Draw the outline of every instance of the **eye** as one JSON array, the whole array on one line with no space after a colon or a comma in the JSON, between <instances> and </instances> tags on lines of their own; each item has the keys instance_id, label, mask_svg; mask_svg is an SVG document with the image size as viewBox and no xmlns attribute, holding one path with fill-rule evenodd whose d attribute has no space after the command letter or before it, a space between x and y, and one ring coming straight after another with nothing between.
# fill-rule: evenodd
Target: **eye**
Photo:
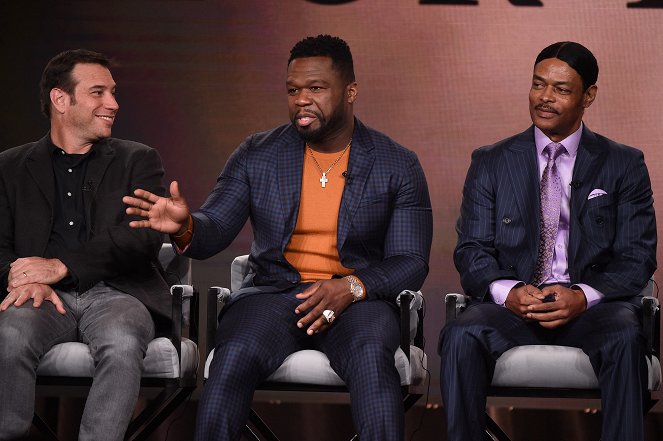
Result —
<instances>
[{"instance_id":1,"label":"eye","mask_svg":"<svg viewBox=\"0 0 663 441\"><path fill-rule=\"evenodd\" d=\"M318 92L322 90L322 88L318 86L313 86L308 89L312 91L313 92Z\"/></svg>"},{"instance_id":2,"label":"eye","mask_svg":"<svg viewBox=\"0 0 663 441\"><path fill-rule=\"evenodd\" d=\"M541 89L543 86L544 85L540 82L536 81L532 83L532 89Z\"/></svg>"},{"instance_id":3,"label":"eye","mask_svg":"<svg viewBox=\"0 0 663 441\"><path fill-rule=\"evenodd\" d=\"M287 91L288 95L293 96L298 92L298 89L294 88L288 88Z\"/></svg>"},{"instance_id":4,"label":"eye","mask_svg":"<svg viewBox=\"0 0 663 441\"><path fill-rule=\"evenodd\" d=\"M571 93L571 91L569 89L558 87L557 90L559 93L565 95Z\"/></svg>"}]
</instances>

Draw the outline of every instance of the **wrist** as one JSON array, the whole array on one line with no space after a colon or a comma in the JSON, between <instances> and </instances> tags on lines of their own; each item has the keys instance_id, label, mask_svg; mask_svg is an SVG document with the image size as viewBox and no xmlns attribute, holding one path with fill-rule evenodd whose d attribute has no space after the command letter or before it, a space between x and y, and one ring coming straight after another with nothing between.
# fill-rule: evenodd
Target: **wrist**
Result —
<instances>
[{"instance_id":1,"label":"wrist","mask_svg":"<svg viewBox=\"0 0 663 441\"><path fill-rule=\"evenodd\" d=\"M366 293L365 288L363 284L357 277L353 275L350 275L343 278L348 281L349 285L349 290L352 297L352 303L362 300L366 299Z\"/></svg>"}]
</instances>

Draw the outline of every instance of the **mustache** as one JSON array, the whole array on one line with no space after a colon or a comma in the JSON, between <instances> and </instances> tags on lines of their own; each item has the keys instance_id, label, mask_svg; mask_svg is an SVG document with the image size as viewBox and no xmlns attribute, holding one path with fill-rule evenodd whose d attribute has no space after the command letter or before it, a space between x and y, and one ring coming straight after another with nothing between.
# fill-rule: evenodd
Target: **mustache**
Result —
<instances>
[{"instance_id":1,"label":"mustache","mask_svg":"<svg viewBox=\"0 0 663 441\"><path fill-rule=\"evenodd\" d=\"M540 104L535 107L536 111L537 110L547 111L552 112L556 114L558 114L557 110L553 108L548 105L544 104Z\"/></svg>"}]
</instances>

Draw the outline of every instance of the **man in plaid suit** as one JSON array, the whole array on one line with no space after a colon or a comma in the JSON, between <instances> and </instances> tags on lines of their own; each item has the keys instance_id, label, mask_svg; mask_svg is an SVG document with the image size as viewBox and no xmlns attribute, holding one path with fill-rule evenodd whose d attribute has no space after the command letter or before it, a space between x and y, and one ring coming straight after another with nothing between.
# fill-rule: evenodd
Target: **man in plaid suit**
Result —
<instances>
[{"instance_id":1,"label":"man in plaid suit","mask_svg":"<svg viewBox=\"0 0 663 441\"><path fill-rule=\"evenodd\" d=\"M170 234L180 251L193 258L204 259L221 251L230 244L249 218L255 233L249 260L251 271L222 313L217 333L215 355L199 406L196 440L237 440L247 419L255 387L277 369L289 354L302 349L315 348L326 352L332 367L350 388L353 419L362 440L403 440L403 412L399 376L394 365L394 355L399 343L399 329L395 298L402 289L419 289L427 274L432 232L432 215L426 180L416 155L382 134L365 126L352 114L357 92L350 49L342 39L325 35L303 39L292 48L287 71L287 89L291 123L247 138L232 155L202 208L192 215L175 182L170 185L171 198L162 198L142 190L124 198L128 213L143 216L144 220L131 223L136 228L146 227Z\"/></svg>"}]
</instances>

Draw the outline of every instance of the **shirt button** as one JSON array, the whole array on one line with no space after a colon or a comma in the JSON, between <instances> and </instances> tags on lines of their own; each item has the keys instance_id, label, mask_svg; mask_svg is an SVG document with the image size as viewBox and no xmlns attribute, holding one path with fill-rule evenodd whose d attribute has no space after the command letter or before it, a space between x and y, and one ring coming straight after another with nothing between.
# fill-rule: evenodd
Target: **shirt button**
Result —
<instances>
[{"instance_id":1,"label":"shirt button","mask_svg":"<svg viewBox=\"0 0 663 441\"><path fill-rule=\"evenodd\" d=\"M73 170L70 168L68 170L69 173L72 173Z\"/></svg>"},{"instance_id":2,"label":"shirt button","mask_svg":"<svg viewBox=\"0 0 663 441\"><path fill-rule=\"evenodd\" d=\"M73 226L74 224L73 220L72 222L71 220L69 223L70 226Z\"/></svg>"},{"instance_id":3,"label":"shirt button","mask_svg":"<svg viewBox=\"0 0 663 441\"><path fill-rule=\"evenodd\" d=\"M71 192L67 192L67 196L71 197L72 195L72 193Z\"/></svg>"}]
</instances>

